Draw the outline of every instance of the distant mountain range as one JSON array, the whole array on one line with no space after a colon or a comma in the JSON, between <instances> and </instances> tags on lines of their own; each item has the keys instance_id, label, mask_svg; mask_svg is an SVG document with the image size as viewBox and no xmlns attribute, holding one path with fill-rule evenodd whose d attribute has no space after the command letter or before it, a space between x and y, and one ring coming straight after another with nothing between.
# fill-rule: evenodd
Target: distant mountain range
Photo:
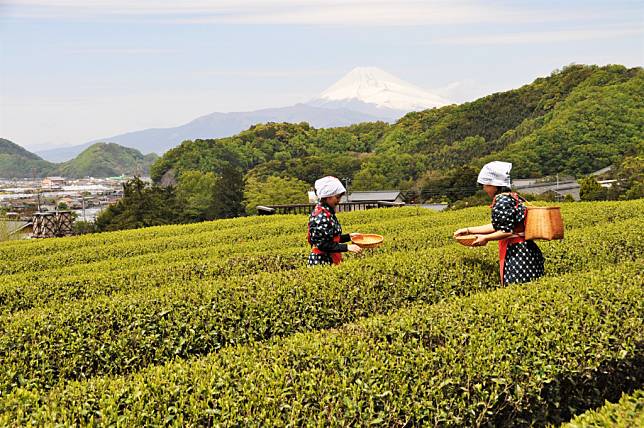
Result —
<instances>
[{"instance_id":1,"label":"distant mountain range","mask_svg":"<svg viewBox=\"0 0 644 428\"><path fill-rule=\"evenodd\" d=\"M94 177L105 177L125 175L148 175L151 164L159 157L155 154L143 155L138 150L121 146L113 143L99 143L93 144L88 147L72 160L58 164L46 161L16 144L6 139L0 139L0 178L25 178L34 177L38 178L55 175L59 175L71 178Z\"/></svg>"},{"instance_id":2,"label":"distant mountain range","mask_svg":"<svg viewBox=\"0 0 644 428\"><path fill-rule=\"evenodd\" d=\"M110 142L136 149L143 153L156 153L161 154L187 140L219 138L234 135L256 124L272 122L288 122L292 123L307 122L315 128L327 128L345 126L357 123L379 121L393 122L409 112L447 105L448 101L417 87L375 67L358 67L351 71L341 79L308 103L278 108L270 108L247 112L213 113L198 118L178 127L166 128L152 128L99 139L77 146L38 151L37 154L50 161L59 162L71 159L96 142Z\"/></svg>"}]
</instances>

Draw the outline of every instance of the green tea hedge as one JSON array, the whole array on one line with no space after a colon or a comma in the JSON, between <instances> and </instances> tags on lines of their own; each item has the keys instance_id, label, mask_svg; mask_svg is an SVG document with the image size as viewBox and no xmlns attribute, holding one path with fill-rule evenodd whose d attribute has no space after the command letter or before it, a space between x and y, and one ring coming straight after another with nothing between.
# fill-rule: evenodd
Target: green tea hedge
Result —
<instances>
[{"instance_id":1,"label":"green tea hedge","mask_svg":"<svg viewBox=\"0 0 644 428\"><path fill-rule=\"evenodd\" d=\"M634 263L611 266L601 270L550 278L431 305L419 305L387 315L370 318L337 329L296 335L274 341L227 348L205 358L154 367L126 377L106 377L60 385L44 395L38 390L19 389L0 400L1 422L18 425L223 426L357 426L522 426L564 422L588 408L596 407L623 389L644 383L644 294L641 259Z\"/></svg>"},{"instance_id":2,"label":"green tea hedge","mask_svg":"<svg viewBox=\"0 0 644 428\"><path fill-rule=\"evenodd\" d=\"M606 403L602 408L595 410L591 410L575 418L569 423L562 425L562 428L586 428L595 427L618 428L631 428L644 426L644 390L640 389L629 395L624 394L618 403Z\"/></svg>"},{"instance_id":3,"label":"green tea hedge","mask_svg":"<svg viewBox=\"0 0 644 428\"><path fill-rule=\"evenodd\" d=\"M495 248L469 248L453 246L406 253L396 253L352 261L337 267L297 270L209 280L199 277L185 283L182 279L136 293L119 294L64 304L58 303L0 318L0 389L4 394L21 385L48 389L60 380L82 379L98 375L126 373L154 364L162 364L174 358L205 354L229 345L340 325L358 318L392 310L412 302L434 302L456 295L464 295L499 286ZM634 238L638 233L628 220L603 228L601 237L592 227L573 231L567 240L553 244L561 255L569 255L572 259L556 258L548 268L551 274L596 268L615 261L631 259L644 250L644 243ZM576 239L582 239L584 250L581 255L575 253L581 244Z\"/></svg>"}]
</instances>

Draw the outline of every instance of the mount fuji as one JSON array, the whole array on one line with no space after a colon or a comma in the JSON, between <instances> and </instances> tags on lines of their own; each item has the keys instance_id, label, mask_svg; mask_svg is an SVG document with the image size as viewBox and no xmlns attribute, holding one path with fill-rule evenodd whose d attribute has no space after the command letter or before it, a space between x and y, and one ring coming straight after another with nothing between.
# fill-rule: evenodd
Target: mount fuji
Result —
<instances>
[{"instance_id":1,"label":"mount fuji","mask_svg":"<svg viewBox=\"0 0 644 428\"><path fill-rule=\"evenodd\" d=\"M404 81L376 67L356 67L342 78L307 104L327 108L345 108L373 115L395 119L411 111L417 111L435 107L441 107L447 105L448 101L419 87Z\"/></svg>"},{"instance_id":2,"label":"mount fuji","mask_svg":"<svg viewBox=\"0 0 644 428\"><path fill-rule=\"evenodd\" d=\"M185 140L219 138L234 135L257 123L276 122L308 122L312 127L323 128L345 126L362 122L385 121L392 122L409 112L446 105L449 102L441 98L375 67L359 67L354 69L309 102L286 107L265 109L247 112L213 113L198 118L180 126L168 128L152 128L99 139L80 145L36 152L43 158L53 162L62 162L73 158L93 144L99 142L110 142L136 149L143 153L153 153L161 154Z\"/></svg>"}]
</instances>

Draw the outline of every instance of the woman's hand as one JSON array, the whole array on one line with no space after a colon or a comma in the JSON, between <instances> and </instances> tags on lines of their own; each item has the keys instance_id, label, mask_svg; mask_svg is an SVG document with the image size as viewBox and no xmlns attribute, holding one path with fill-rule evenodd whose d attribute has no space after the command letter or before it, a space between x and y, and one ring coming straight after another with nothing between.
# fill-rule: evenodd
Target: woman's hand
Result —
<instances>
[{"instance_id":1,"label":"woman's hand","mask_svg":"<svg viewBox=\"0 0 644 428\"><path fill-rule=\"evenodd\" d=\"M357 245L353 244L350 244L346 246L348 251L356 254L360 254L363 250L362 248Z\"/></svg>"},{"instance_id":2,"label":"woman's hand","mask_svg":"<svg viewBox=\"0 0 644 428\"><path fill-rule=\"evenodd\" d=\"M455 237L463 235L467 235L470 234L469 228L463 228L456 230L453 235Z\"/></svg>"},{"instance_id":3,"label":"woman's hand","mask_svg":"<svg viewBox=\"0 0 644 428\"><path fill-rule=\"evenodd\" d=\"M470 245L472 246L484 246L486 245L488 241L485 235L476 235L477 237L475 241Z\"/></svg>"},{"instance_id":4,"label":"woman's hand","mask_svg":"<svg viewBox=\"0 0 644 428\"><path fill-rule=\"evenodd\" d=\"M356 239L358 239L362 237L364 235L361 233L350 233L349 235L352 241Z\"/></svg>"}]
</instances>

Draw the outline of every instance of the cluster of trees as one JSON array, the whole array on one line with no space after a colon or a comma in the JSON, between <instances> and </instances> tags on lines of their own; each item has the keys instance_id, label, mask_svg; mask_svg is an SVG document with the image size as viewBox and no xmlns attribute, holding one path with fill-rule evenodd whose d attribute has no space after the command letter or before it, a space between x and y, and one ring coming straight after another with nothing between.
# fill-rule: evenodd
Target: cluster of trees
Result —
<instances>
[{"instance_id":1,"label":"cluster of trees","mask_svg":"<svg viewBox=\"0 0 644 428\"><path fill-rule=\"evenodd\" d=\"M215 219L236 217L245 213L242 204L242 195L243 177L239 171L232 169L224 169L222 176L216 176L212 173L203 173L196 171L188 171L182 174L182 182L176 186L149 185L137 177L124 184L124 195L122 199L105 209L97 218L95 225L97 231L107 231L145 227L169 224L188 223Z\"/></svg>"},{"instance_id":2,"label":"cluster of trees","mask_svg":"<svg viewBox=\"0 0 644 428\"><path fill-rule=\"evenodd\" d=\"M635 199L644 198L644 156L626 156L619 162L614 170L604 176L603 178L614 180L609 187L604 187L599 184L596 177L588 176L580 179L580 199L588 201L630 199Z\"/></svg>"},{"instance_id":3,"label":"cluster of trees","mask_svg":"<svg viewBox=\"0 0 644 428\"><path fill-rule=\"evenodd\" d=\"M156 161L150 171L155 185L138 193L164 201L170 211L165 213L172 223L198 221L254 212L255 205L306 202L306 192L317 178L326 175L334 175L350 181L353 190L404 190L422 200L439 199L454 202L476 194L476 174L483 164L491 160L513 161L513 177L539 177L559 173L581 176L628 158L621 168L625 177L640 163L644 133L641 112L644 107L644 72L640 67L630 69L620 66L603 67L572 65L515 90L494 94L469 103L410 113L393 125L377 122L330 129L315 129L306 124L271 123L257 125L232 137L208 140L185 141ZM629 188L620 192L621 197L641 196L641 184L623 180ZM121 224L140 224L140 219L115 212L107 212ZM128 198L127 194L120 209L127 213ZM154 224L154 217L150 216L148 223ZM102 227L110 227L105 219Z\"/></svg>"}]
</instances>

